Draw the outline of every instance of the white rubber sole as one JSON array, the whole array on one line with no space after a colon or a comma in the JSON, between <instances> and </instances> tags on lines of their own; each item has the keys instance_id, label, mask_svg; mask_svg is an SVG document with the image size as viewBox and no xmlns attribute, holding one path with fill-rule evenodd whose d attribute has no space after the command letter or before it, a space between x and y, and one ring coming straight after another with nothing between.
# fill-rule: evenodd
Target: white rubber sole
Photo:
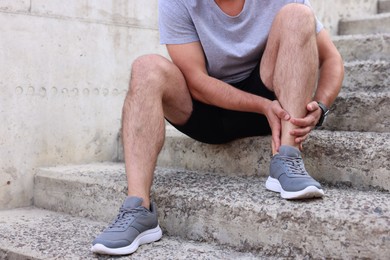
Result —
<instances>
[{"instance_id":1,"label":"white rubber sole","mask_svg":"<svg viewBox=\"0 0 390 260\"><path fill-rule=\"evenodd\" d=\"M267 189L275 192L279 192L282 198L287 199L300 199L315 198L319 198L324 196L324 191L314 186L309 186L307 187L303 190L295 192L291 192L283 190L283 189L280 184L280 183L277 179L270 177L269 176L266 182L266 187Z\"/></svg>"},{"instance_id":2,"label":"white rubber sole","mask_svg":"<svg viewBox=\"0 0 390 260\"><path fill-rule=\"evenodd\" d=\"M125 247L119 248L109 248L101 244L96 244L91 247L91 251L95 253L101 254L114 255L126 255L131 254L137 250L140 245L154 242L159 240L162 236L162 231L158 224L156 228L148 230L138 235L130 245Z\"/></svg>"}]
</instances>

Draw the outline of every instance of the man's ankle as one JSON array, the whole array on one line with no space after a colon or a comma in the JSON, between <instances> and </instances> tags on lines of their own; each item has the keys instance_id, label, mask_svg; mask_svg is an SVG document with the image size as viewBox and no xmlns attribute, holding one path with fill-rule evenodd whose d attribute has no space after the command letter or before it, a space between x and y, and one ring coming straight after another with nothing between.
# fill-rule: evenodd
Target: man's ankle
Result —
<instances>
[{"instance_id":1,"label":"man's ankle","mask_svg":"<svg viewBox=\"0 0 390 260\"><path fill-rule=\"evenodd\" d=\"M129 192L128 195L128 197L136 197L142 199L142 204L140 205L146 208L146 209L150 209L150 198L148 197L135 194Z\"/></svg>"}]
</instances>

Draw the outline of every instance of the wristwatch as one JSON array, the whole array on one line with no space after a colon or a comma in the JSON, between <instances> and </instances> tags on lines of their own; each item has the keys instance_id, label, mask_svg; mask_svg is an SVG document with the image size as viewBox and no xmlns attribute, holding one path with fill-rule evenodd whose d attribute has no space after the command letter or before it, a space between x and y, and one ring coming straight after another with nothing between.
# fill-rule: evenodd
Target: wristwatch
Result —
<instances>
[{"instance_id":1,"label":"wristwatch","mask_svg":"<svg viewBox=\"0 0 390 260\"><path fill-rule=\"evenodd\" d=\"M321 111L321 116L316 126L317 127L318 127L322 126L327 117L329 113L329 109L322 103L317 101L318 104L322 112Z\"/></svg>"}]
</instances>

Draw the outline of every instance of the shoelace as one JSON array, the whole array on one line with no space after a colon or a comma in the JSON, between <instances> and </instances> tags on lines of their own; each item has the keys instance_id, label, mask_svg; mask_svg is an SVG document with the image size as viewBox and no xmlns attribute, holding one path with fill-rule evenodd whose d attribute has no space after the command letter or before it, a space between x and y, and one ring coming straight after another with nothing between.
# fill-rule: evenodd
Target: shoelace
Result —
<instances>
[{"instance_id":1,"label":"shoelace","mask_svg":"<svg viewBox=\"0 0 390 260\"><path fill-rule=\"evenodd\" d=\"M134 218L136 213L140 211L141 210L136 208L134 209L128 209L121 207L119 212L116 218L107 229L107 230L114 229L123 228L127 227L130 221Z\"/></svg>"},{"instance_id":2,"label":"shoelace","mask_svg":"<svg viewBox=\"0 0 390 260\"><path fill-rule=\"evenodd\" d=\"M302 158L297 157L293 157L281 156L281 157L285 162L291 171L292 174L303 175L308 175L304 167L304 165L302 161Z\"/></svg>"}]
</instances>

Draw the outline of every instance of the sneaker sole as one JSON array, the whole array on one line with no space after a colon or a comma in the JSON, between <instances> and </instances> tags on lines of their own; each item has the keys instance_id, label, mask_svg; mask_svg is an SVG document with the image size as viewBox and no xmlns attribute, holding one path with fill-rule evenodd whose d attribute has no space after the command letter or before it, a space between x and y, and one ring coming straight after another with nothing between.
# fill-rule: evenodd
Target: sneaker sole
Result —
<instances>
[{"instance_id":1,"label":"sneaker sole","mask_svg":"<svg viewBox=\"0 0 390 260\"><path fill-rule=\"evenodd\" d=\"M137 250L140 245L154 242L160 240L162 236L162 231L158 224L156 228L145 231L137 236L132 243L128 246L120 248L109 248L105 246L102 244L96 244L91 247L91 251L95 253L101 254L114 255L126 255L131 254Z\"/></svg>"},{"instance_id":2,"label":"sneaker sole","mask_svg":"<svg viewBox=\"0 0 390 260\"><path fill-rule=\"evenodd\" d=\"M320 198L324 196L324 191L314 186L309 186L304 189L300 191L293 192L287 191L284 190L277 179L270 177L269 176L266 182L266 188L269 190L280 193L281 197L285 199L301 199L316 198Z\"/></svg>"}]
</instances>

